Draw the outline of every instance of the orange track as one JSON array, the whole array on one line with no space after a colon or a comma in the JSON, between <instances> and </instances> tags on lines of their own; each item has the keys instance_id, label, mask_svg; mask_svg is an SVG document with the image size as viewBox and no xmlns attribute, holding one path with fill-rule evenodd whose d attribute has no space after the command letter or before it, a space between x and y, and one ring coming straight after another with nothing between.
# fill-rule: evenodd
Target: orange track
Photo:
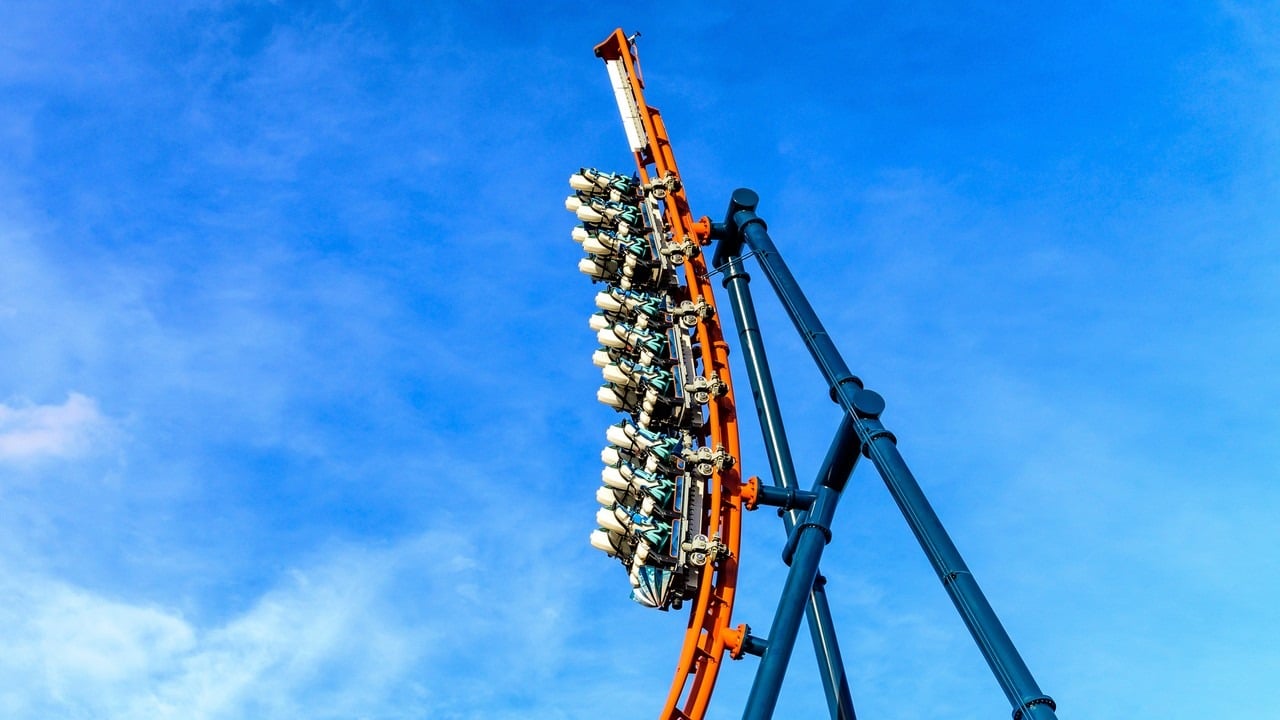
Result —
<instances>
[{"instance_id":1,"label":"orange track","mask_svg":"<svg viewBox=\"0 0 1280 720\"><path fill-rule=\"evenodd\" d=\"M729 391L709 403L709 446L724 449L735 461L730 468L715 471L708 488L708 537L718 537L729 553L704 567L697 598L691 613L675 676L660 719L701 720L705 715L726 650L737 653L744 632L730 627L736 584L743 503L737 423L728 359L729 349L721 330L718 313L698 323L696 331L705 377L718 376ZM634 153L642 183L670 176L680 177L660 113L645 103L636 50L620 28L595 48L595 54L605 60L622 60L648 139L648 147ZM705 218L694 222L682 186L677 186L663 201L666 220L677 241L687 237L704 246L710 242L710 222ZM683 266L690 298L695 304L701 299L714 309L715 303L703 253L691 253Z\"/></svg>"}]
</instances>

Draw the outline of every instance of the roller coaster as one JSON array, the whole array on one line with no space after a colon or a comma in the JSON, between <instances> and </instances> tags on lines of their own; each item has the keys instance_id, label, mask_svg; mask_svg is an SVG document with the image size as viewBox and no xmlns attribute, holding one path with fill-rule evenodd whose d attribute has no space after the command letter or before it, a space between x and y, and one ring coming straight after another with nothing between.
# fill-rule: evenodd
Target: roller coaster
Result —
<instances>
[{"instance_id":1,"label":"roller coaster","mask_svg":"<svg viewBox=\"0 0 1280 720\"><path fill-rule=\"evenodd\" d=\"M623 565L634 601L662 611L689 608L688 625L660 719L701 720L706 714L724 658L760 657L743 718L771 718L803 616L809 623L831 718L856 718L819 567L839 498L860 457L866 457L879 472L1011 704L1014 720L1056 720L1056 704L1039 688L898 451L895 436L879 421L885 401L850 371L774 245L763 220L755 212L760 198L748 188L734 191L723 222L693 218L662 115L646 102L635 41L618 28L594 52L604 62L637 170L613 173L585 167L570 175L566 208L582 222L571 233L586 254L577 268L601 286L589 324L600 346L591 358L605 379L596 398L624 417L607 428L595 529L589 543ZM844 413L812 490L799 487L744 266L753 257L774 289ZM781 554L789 569L768 636L759 638L746 624L732 625L743 512L764 505L779 508L788 537ZM742 477L734 389L728 361L729 352L711 284L717 275L727 290L759 419L773 483ZM710 263L704 249L715 243Z\"/></svg>"}]
</instances>

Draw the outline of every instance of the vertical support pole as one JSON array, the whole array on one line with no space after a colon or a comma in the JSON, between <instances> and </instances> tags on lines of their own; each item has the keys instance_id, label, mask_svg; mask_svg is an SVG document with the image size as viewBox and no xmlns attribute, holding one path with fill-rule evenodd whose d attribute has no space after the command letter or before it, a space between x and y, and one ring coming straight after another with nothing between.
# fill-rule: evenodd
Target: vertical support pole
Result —
<instances>
[{"instance_id":1,"label":"vertical support pole","mask_svg":"<svg viewBox=\"0 0 1280 720\"><path fill-rule=\"evenodd\" d=\"M814 586L822 553L831 536L830 525L841 493L857 461L861 448L853 418L847 415L843 418L815 482L816 500L790 534L783 554L790 567L769 633L768 644L762 656L743 714L744 720L764 720L771 718L794 646L801 616Z\"/></svg>"},{"instance_id":2,"label":"vertical support pole","mask_svg":"<svg viewBox=\"0 0 1280 720\"><path fill-rule=\"evenodd\" d=\"M729 259L723 284L727 290L744 351L744 356L775 485L785 488L797 487L798 483L765 351L748 285L750 279L739 257ZM818 573L806 602L805 611L832 720L855 720L856 717L824 587L825 579ZM793 509L782 513L785 530L790 535L798 521L799 512Z\"/></svg>"},{"instance_id":3,"label":"vertical support pole","mask_svg":"<svg viewBox=\"0 0 1280 720\"><path fill-rule=\"evenodd\" d=\"M749 287L750 278L738 256L728 259L723 281L738 329L746 367L751 386L774 484L783 488L797 488L798 481ZM824 690L832 720L857 720L824 586L826 581L818 572L806 602L805 612ZM785 530L790 537L801 514L794 508L781 513Z\"/></svg>"},{"instance_id":4,"label":"vertical support pole","mask_svg":"<svg viewBox=\"0 0 1280 720\"><path fill-rule=\"evenodd\" d=\"M786 264L780 258L763 221L754 213L759 200L755 192L741 187L732 194L727 222L713 227L713 234L720 239L712 264L722 267L725 259L738 255L744 241L752 250L831 389L832 396L853 420L864 453L875 465L1012 706L1014 720L1056 720L1056 704L1042 692L916 481L896 447L896 440L878 419L885 405L879 394L863 388L862 381L851 373Z\"/></svg>"}]
</instances>

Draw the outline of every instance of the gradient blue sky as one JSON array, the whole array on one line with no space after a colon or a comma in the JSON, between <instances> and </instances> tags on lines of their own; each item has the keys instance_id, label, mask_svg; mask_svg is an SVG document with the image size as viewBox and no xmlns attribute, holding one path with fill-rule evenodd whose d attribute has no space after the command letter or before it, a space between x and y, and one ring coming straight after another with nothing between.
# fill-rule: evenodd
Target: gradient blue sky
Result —
<instances>
[{"instance_id":1,"label":"gradient blue sky","mask_svg":"<svg viewBox=\"0 0 1280 720\"><path fill-rule=\"evenodd\" d=\"M804 6L769 4L50 2L0 4L0 648L0 716L7 718L341 719L654 717L667 687L685 617L648 611L629 601L623 573L588 545L607 409L594 401L591 284L577 272L565 180L580 164L628 170L630 160L603 68L590 49L616 26L638 31L650 100L664 111L696 213L719 216L733 187L755 187L775 238L856 372L889 401L884 419L1043 687L1059 701L1063 718L1271 717L1277 705L1280 646L1280 446L1280 9L1268 2L1194 3ZM862 467L847 494L824 565L860 716L870 719L1007 717L1007 704L877 477ZM810 362L761 284L759 300L802 474L812 473L839 418ZM763 512L747 518L739 620L766 629L781 578L779 522ZM819 717L825 710L805 644L799 645L777 717ZM728 665L710 717L736 718L755 661ZM754 425L746 422L746 472L765 472Z\"/></svg>"}]
</instances>

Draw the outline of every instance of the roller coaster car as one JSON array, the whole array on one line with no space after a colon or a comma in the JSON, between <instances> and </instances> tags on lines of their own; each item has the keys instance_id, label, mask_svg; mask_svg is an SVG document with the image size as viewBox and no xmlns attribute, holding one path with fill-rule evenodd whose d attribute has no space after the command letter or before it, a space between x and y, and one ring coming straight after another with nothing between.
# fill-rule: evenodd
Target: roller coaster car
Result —
<instances>
[{"instance_id":1,"label":"roller coaster car","mask_svg":"<svg viewBox=\"0 0 1280 720\"><path fill-rule=\"evenodd\" d=\"M714 395L712 385L697 372L692 332L708 313L706 302L691 302L676 270L695 249L687 242L675 243L665 231L658 201L665 197L670 184L658 182L642 188L638 178L583 167L568 180L575 193L567 198L564 206L584 222L571 233L586 253L578 269L606 287L593 298L600 311L588 320L601 346L592 356L606 382L597 391L597 400L629 417L608 428L601 487L596 491L598 528L590 535L591 545L618 559L627 571L633 600L666 611L696 597L702 567L714 554L707 538L706 484L719 456L710 448L697 446L706 436L704 406Z\"/></svg>"}]
</instances>

